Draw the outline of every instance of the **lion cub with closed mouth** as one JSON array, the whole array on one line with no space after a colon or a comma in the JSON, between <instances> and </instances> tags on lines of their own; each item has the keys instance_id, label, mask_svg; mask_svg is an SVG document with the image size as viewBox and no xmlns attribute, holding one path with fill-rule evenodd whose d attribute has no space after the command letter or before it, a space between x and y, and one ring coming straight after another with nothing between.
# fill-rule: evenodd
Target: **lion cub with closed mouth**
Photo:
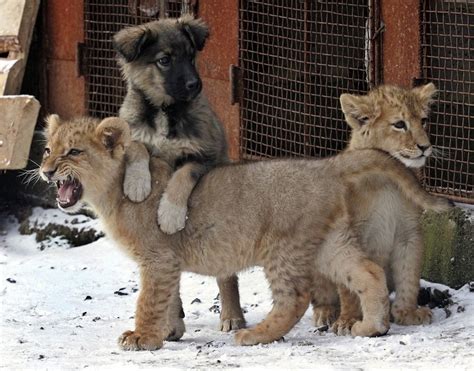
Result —
<instances>
[{"instance_id":1,"label":"lion cub with closed mouth","mask_svg":"<svg viewBox=\"0 0 474 371\"><path fill-rule=\"evenodd\" d=\"M391 307L391 315L395 323L402 325L417 325L430 323L432 315L428 307L418 307L417 300L420 284L423 250L423 240L420 223L420 219L423 209L406 198L394 184L383 179L371 178L354 186L352 191L357 202L352 203L350 212L357 228L362 247L369 258L384 268L387 278L388 290L394 291L396 295ZM397 159L406 167L416 169L422 167L433 150L424 126L436 92L435 84L430 83L411 89L388 85L383 85L373 89L366 95L343 94L340 98L341 106L347 122L352 130L350 142L346 151L356 151L370 148L381 150ZM338 307L336 287L328 282L321 285L317 296L313 299L315 324L319 326L331 322L335 319ZM336 333L343 334L349 331L351 324L358 320L361 315L357 298L342 290L341 295L341 313L333 328Z\"/></svg>"},{"instance_id":2,"label":"lion cub with closed mouth","mask_svg":"<svg viewBox=\"0 0 474 371\"><path fill-rule=\"evenodd\" d=\"M376 150L362 150L323 160L282 160L223 166L214 169L201 179L190 198L189 217L185 229L173 235L166 235L156 226L155 217L156 206L172 173L170 166L158 158L152 158L150 165L153 184L152 194L143 202L136 204L124 197L122 186L125 169L125 150L130 147L130 131L126 122L117 118L109 118L102 121L90 118L62 121L56 114L48 119L46 151L40 168L42 179L58 183L59 207L66 211L76 210L81 203L87 202L100 217L107 233L137 262L140 270L141 286L137 305L134 330L125 332L119 339L119 345L126 350L153 350L162 347L164 341L173 331L176 312L173 307L178 298L178 289L181 272L185 271L225 278L250 266L261 265L270 283L273 299L273 308L266 318L253 328L240 330L235 335L236 343L243 345L272 342L284 336L304 314L321 275L348 288L358 296L362 308L363 318L352 326L352 335L373 336L386 333L389 328L389 304L384 272L379 266L365 257L358 243L358 238L352 227L348 207L351 202L349 189L362 178L379 177L390 179L414 202L426 208L446 210L448 201L431 196L420 188L415 177L396 160Z\"/></svg>"}]
</instances>

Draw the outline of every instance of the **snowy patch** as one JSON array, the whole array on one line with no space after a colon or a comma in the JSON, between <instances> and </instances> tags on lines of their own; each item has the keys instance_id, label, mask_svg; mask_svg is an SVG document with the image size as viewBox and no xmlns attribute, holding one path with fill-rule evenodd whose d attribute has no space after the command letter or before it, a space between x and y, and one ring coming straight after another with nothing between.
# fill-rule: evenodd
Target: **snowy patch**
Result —
<instances>
[{"instance_id":1,"label":"snowy patch","mask_svg":"<svg viewBox=\"0 0 474 371\"><path fill-rule=\"evenodd\" d=\"M392 326L387 336L376 338L338 337L329 332L319 332L312 326L310 309L300 322L282 341L267 345L240 347L235 345L232 333L222 333L217 330L219 325L219 303L216 298L218 290L214 279L193 274L183 274L181 289L185 313L186 332L180 342L166 342L161 350L150 352L121 352L116 343L118 336L124 331L133 328L133 316L139 287L137 269L134 263L106 238L74 249L54 248L40 251L33 235L19 235L17 222L9 217L0 236L0 287L1 335L0 366L10 369L102 369L173 368L188 369L227 368L342 369L470 369L474 363L474 297L467 285L457 291L449 289L453 303L449 308L451 313L448 318L444 309L434 308L434 323L426 326ZM247 323L251 326L262 320L271 307L270 291L261 269L255 268L240 274L241 297ZM33 214L45 222L65 216L58 211L35 209ZM423 286L431 286L443 291L449 288L441 285L422 282Z\"/></svg>"}]
</instances>

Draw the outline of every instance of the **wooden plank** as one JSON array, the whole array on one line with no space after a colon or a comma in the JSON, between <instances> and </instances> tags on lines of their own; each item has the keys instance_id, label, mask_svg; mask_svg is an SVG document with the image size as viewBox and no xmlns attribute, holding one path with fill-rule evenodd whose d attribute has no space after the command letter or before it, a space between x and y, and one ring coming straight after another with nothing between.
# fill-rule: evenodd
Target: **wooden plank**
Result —
<instances>
[{"instance_id":1,"label":"wooden plank","mask_svg":"<svg viewBox=\"0 0 474 371\"><path fill-rule=\"evenodd\" d=\"M39 7L40 0L0 0L0 36L16 37L18 42L19 47L14 50L9 50L8 55L4 58L0 58L0 65L4 66L0 71L0 95L12 95L19 94L21 87L33 31ZM18 60L9 68L5 68L5 63L13 60Z\"/></svg>"},{"instance_id":2,"label":"wooden plank","mask_svg":"<svg viewBox=\"0 0 474 371\"><path fill-rule=\"evenodd\" d=\"M18 96L8 96L0 97L0 169L19 169L23 168L27 165L34 130L37 120L40 107L40 104L33 96L22 95Z\"/></svg>"}]
</instances>

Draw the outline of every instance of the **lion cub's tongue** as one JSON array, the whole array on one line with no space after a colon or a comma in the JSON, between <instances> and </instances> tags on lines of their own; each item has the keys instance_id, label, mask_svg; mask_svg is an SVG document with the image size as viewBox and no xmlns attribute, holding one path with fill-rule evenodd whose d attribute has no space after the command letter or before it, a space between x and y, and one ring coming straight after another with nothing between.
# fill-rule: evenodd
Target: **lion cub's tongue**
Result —
<instances>
[{"instance_id":1,"label":"lion cub's tongue","mask_svg":"<svg viewBox=\"0 0 474 371\"><path fill-rule=\"evenodd\" d=\"M64 203L69 202L74 199L74 194L73 192L75 187L75 183L71 181L66 181L59 187L58 192L59 200Z\"/></svg>"}]
</instances>

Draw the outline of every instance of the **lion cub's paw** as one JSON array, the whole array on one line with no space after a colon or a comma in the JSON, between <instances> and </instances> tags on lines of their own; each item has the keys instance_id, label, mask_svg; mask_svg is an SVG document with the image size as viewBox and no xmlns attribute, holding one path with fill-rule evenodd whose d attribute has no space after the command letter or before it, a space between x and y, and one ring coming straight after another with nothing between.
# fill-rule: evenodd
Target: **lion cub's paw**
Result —
<instances>
[{"instance_id":1,"label":"lion cub's paw","mask_svg":"<svg viewBox=\"0 0 474 371\"><path fill-rule=\"evenodd\" d=\"M338 315L338 311L336 306L328 305L321 305L313 307L313 321L315 326L318 327L329 325L328 326L335 322Z\"/></svg>"},{"instance_id":2,"label":"lion cub's paw","mask_svg":"<svg viewBox=\"0 0 474 371\"><path fill-rule=\"evenodd\" d=\"M184 322L182 318L177 318L173 320L173 323L169 324L166 333L168 333L167 337L166 338L167 341L177 341L181 339L185 332L185 326Z\"/></svg>"},{"instance_id":3,"label":"lion cub's paw","mask_svg":"<svg viewBox=\"0 0 474 371\"><path fill-rule=\"evenodd\" d=\"M138 162L129 164L126 168L125 172L124 183L123 188L125 196L129 198L132 202L142 202L148 197L151 192L151 175L149 170L148 161L138 161Z\"/></svg>"},{"instance_id":4,"label":"lion cub's paw","mask_svg":"<svg viewBox=\"0 0 474 371\"><path fill-rule=\"evenodd\" d=\"M235 335L235 342L239 345L247 346L251 345L255 345L260 343L259 338L258 336L253 329L240 329Z\"/></svg>"},{"instance_id":5,"label":"lion cub's paw","mask_svg":"<svg viewBox=\"0 0 474 371\"><path fill-rule=\"evenodd\" d=\"M430 324L432 320L432 312L429 308L425 307L419 307L421 308L407 309L392 309L392 313L393 317L395 323L401 325L415 325Z\"/></svg>"},{"instance_id":6,"label":"lion cub's paw","mask_svg":"<svg viewBox=\"0 0 474 371\"><path fill-rule=\"evenodd\" d=\"M351 331L351 335L354 336L372 337L381 336L385 335L388 331L389 327L388 323L381 323L377 325L372 322L368 323L367 321L356 321L352 326Z\"/></svg>"},{"instance_id":7,"label":"lion cub's paw","mask_svg":"<svg viewBox=\"0 0 474 371\"><path fill-rule=\"evenodd\" d=\"M245 328L246 323L244 318L233 318L231 319L221 319L220 322L220 331L225 332L229 332L233 330L237 330Z\"/></svg>"},{"instance_id":8,"label":"lion cub's paw","mask_svg":"<svg viewBox=\"0 0 474 371\"><path fill-rule=\"evenodd\" d=\"M351 334L351 330L353 326L357 321L356 319L352 318L338 318L333 324L331 328L334 333L339 336L344 336L349 335Z\"/></svg>"},{"instance_id":9,"label":"lion cub's paw","mask_svg":"<svg viewBox=\"0 0 474 371\"><path fill-rule=\"evenodd\" d=\"M139 332L131 331L126 331L120 336L118 340L118 344L122 350L130 351L147 350L156 350L161 348L163 344L163 340L160 336L147 334L140 334Z\"/></svg>"},{"instance_id":10,"label":"lion cub's paw","mask_svg":"<svg viewBox=\"0 0 474 371\"><path fill-rule=\"evenodd\" d=\"M169 201L167 194L165 193L161 198L158 210L158 223L161 230L165 233L169 234L173 234L183 229L184 229L186 220L187 207L183 207Z\"/></svg>"}]
</instances>

